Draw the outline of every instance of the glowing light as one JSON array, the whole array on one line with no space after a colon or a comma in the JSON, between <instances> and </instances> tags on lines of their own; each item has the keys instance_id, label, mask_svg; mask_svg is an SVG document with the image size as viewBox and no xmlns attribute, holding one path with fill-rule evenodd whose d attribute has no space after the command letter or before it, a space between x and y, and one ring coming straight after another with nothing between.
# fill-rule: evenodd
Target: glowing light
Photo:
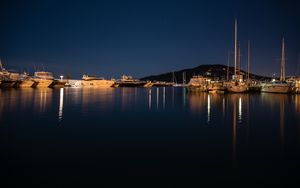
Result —
<instances>
[{"instance_id":1,"label":"glowing light","mask_svg":"<svg viewBox=\"0 0 300 188\"><path fill-rule=\"evenodd\" d=\"M148 99L148 104L150 110L151 108L151 102L152 104L151 100L152 96L151 89L149 90Z\"/></svg>"},{"instance_id":2,"label":"glowing light","mask_svg":"<svg viewBox=\"0 0 300 188\"><path fill-rule=\"evenodd\" d=\"M59 121L61 121L63 116L63 102L64 92L64 88L60 88L60 99L59 103L60 101L59 106L59 110L58 117Z\"/></svg>"},{"instance_id":3,"label":"glowing light","mask_svg":"<svg viewBox=\"0 0 300 188\"><path fill-rule=\"evenodd\" d=\"M163 108L165 108L165 87L163 87Z\"/></svg>"},{"instance_id":4,"label":"glowing light","mask_svg":"<svg viewBox=\"0 0 300 188\"><path fill-rule=\"evenodd\" d=\"M239 119L239 122L243 121L242 120L242 100L243 99L239 98L239 117L238 115Z\"/></svg>"},{"instance_id":5,"label":"glowing light","mask_svg":"<svg viewBox=\"0 0 300 188\"><path fill-rule=\"evenodd\" d=\"M208 115L207 120L208 124L210 122L210 118L211 104L211 100L210 95L208 95L207 106L207 111Z\"/></svg>"},{"instance_id":6,"label":"glowing light","mask_svg":"<svg viewBox=\"0 0 300 188\"><path fill-rule=\"evenodd\" d=\"M272 82L275 82L277 80L273 79L272 78Z\"/></svg>"},{"instance_id":7,"label":"glowing light","mask_svg":"<svg viewBox=\"0 0 300 188\"><path fill-rule=\"evenodd\" d=\"M157 108L158 110L159 102L159 88L157 88Z\"/></svg>"},{"instance_id":8,"label":"glowing light","mask_svg":"<svg viewBox=\"0 0 300 188\"><path fill-rule=\"evenodd\" d=\"M64 76L62 74L60 77L61 81L62 80Z\"/></svg>"}]
</instances>

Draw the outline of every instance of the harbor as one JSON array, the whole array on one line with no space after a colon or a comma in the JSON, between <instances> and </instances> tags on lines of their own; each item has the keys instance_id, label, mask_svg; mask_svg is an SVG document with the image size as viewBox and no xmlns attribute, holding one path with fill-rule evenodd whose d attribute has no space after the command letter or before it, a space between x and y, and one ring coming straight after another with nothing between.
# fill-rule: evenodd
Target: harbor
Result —
<instances>
[{"instance_id":1,"label":"harbor","mask_svg":"<svg viewBox=\"0 0 300 188\"><path fill-rule=\"evenodd\" d=\"M101 179L120 177L190 177L198 179L196 183L188 183L183 187L228 186L261 186L265 187L283 185L287 187L299 187L300 153L300 26L300 1L266 0L239 1L233 0L175 0L160 0L68 1L64 0L36 1L5 0L0 3L0 107L0 187L75 187L102 187L107 183ZM120 182L110 181L110 187Z\"/></svg>"}]
</instances>

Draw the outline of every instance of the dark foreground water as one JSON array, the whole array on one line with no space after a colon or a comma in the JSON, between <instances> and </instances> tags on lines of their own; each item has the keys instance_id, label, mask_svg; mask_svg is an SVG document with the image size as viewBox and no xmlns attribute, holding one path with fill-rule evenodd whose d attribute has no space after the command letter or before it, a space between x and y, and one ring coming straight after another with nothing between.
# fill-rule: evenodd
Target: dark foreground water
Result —
<instances>
[{"instance_id":1,"label":"dark foreground water","mask_svg":"<svg viewBox=\"0 0 300 188\"><path fill-rule=\"evenodd\" d=\"M199 182L218 182L227 181L247 183L264 183L291 182L299 175L300 165L300 95L262 94L231 94L223 95L202 93L198 94L186 93L183 88L154 88L80 89L67 88L63 89L48 89L0 90L0 162L1 184L10 184L24 182L40 184L66 184L78 182L89 184L98 182L101 176L199 176Z\"/></svg>"}]
</instances>

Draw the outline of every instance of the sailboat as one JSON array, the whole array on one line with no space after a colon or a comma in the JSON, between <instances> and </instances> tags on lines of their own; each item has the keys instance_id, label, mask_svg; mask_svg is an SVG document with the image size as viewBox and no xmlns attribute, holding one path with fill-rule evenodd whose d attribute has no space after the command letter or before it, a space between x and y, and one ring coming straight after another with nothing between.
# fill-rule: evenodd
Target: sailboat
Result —
<instances>
[{"instance_id":1,"label":"sailboat","mask_svg":"<svg viewBox=\"0 0 300 188\"><path fill-rule=\"evenodd\" d=\"M277 81L274 79L270 82L263 85L261 90L262 92L275 93L287 93L290 91L290 87L286 81L285 78L285 46L284 39L283 37L282 44L282 53L281 68L281 72L280 81Z\"/></svg>"},{"instance_id":2,"label":"sailboat","mask_svg":"<svg viewBox=\"0 0 300 188\"><path fill-rule=\"evenodd\" d=\"M247 90L247 85L243 80L243 78L241 74L240 68L239 67L239 71L237 69L237 60L238 62L237 55L238 46L237 43L238 39L237 32L237 20L235 20L235 34L234 51L234 77L233 81L230 82L227 86L227 90L230 92L239 93L246 92ZM239 51L239 57L240 55L240 49ZM237 70L238 72L240 73L238 74L237 74ZM240 59L239 62L240 64Z\"/></svg>"},{"instance_id":3,"label":"sailboat","mask_svg":"<svg viewBox=\"0 0 300 188\"><path fill-rule=\"evenodd\" d=\"M174 80L175 78L175 82L172 83L174 83L173 86L174 87L186 87L186 76L184 71L182 74L182 84L178 84L176 81L176 78L173 72L174 79L173 77Z\"/></svg>"}]
</instances>

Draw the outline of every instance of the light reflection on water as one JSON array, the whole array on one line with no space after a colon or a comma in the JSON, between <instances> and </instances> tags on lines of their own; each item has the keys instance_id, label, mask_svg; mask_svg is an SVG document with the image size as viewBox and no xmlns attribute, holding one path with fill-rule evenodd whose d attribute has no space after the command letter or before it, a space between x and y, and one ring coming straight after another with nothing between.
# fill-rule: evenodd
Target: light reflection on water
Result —
<instances>
[{"instance_id":1,"label":"light reflection on water","mask_svg":"<svg viewBox=\"0 0 300 188\"><path fill-rule=\"evenodd\" d=\"M202 160L210 164L215 163L226 169L229 163L238 169L239 165L247 166L247 161L257 160L260 165L274 161L278 163L276 156L281 155L289 157L289 153L285 151L289 148L293 148L294 155L299 156L300 142L300 95L264 94L227 94L189 93L183 88L160 87L162 88L138 88L80 89L76 88L4 90L0 90L0 136L6 134L10 127L14 127L14 131L24 130L24 125L28 125L28 132L39 132L38 136L31 135L30 139L38 140L41 135L49 139L49 143L54 142L47 134L53 132L53 127L61 126L65 132L60 132L63 138L60 142L70 139L75 142L78 135L84 134L81 139L91 138L94 147L103 146L103 150L116 158L121 155L126 160L128 156L121 152L131 152L129 156L141 156L143 151L148 158L142 159L157 158L162 157L162 162L159 166L163 166L170 156L179 164L180 172L195 172L202 167ZM195 169L191 166L187 169L186 162L190 160L196 165ZM84 149L76 145L78 151L87 150L90 146L83 143ZM0 141L1 146L14 141L7 138L6 142ZM78 131L74 137L68 137L74 130ZM297 166L297 162L292 160L293 164ZM143 167L149 170L151 167ZM277 148L282 153L278 153ZM226 161L219 164L222 160ZM263 153L268 160L264 158Z\"/></svg>"}]
</instances>

